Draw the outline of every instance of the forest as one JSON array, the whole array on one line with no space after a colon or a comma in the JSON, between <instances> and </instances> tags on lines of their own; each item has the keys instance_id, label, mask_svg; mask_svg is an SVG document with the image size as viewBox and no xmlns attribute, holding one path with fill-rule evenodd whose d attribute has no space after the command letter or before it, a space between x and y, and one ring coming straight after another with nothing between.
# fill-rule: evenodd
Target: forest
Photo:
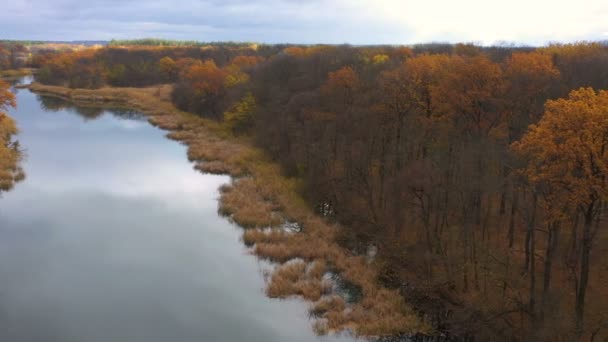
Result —
<instances>
[{"instance_id":1,"label":"forest","mask_svg":"<svg viewBox=\"0 0 608 342\"><path fill-rule=\"evenodd\" d=\"M178 108L221 122L228 135L256 144L281 165L284 176L300 181L299 189L310 207L326 220L340 224L339 244L358 255L374 249L382 269L378 281L390 288L399 289L404 298L438 328L458 337L485 340L600 341L608 337L608 230L605 222L608 200L608 44L598 43L555 44L537 48L508 46L483 47L470 44L427 44L408 46L371 46L219 44L194 46L143 41L140 45L116 42L107 47L49 54L36 58L37 82L74 88L139 87L173 84L171 99ZM4 58L0 47L0 64L12 57Z\"/></svg>"},{"instance_id":2,"label":"forest","mask_svg":"<svg viewBox=\"0 0 608 342\"><path fill-rule=\"evenodd\" d=\"M29 62L28 59L27 49L24 45L20 43L10 42L0 42L0 70L18 69L23 67Z\"/></svg>"}]
</instances>

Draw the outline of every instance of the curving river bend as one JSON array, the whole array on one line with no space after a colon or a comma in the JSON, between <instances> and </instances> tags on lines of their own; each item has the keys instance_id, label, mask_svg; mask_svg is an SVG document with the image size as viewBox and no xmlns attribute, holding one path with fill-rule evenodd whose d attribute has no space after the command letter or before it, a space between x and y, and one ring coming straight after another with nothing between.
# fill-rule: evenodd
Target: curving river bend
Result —
<instances>
[{"instance_id":1,"label":"curving river bend","mask_svg":"<svg viewBox=\"0 0 608 342\"><path fill-rule=\"evenodd\" d=\"M70 107L56 99L38 97L26 90L17 93L18 109L11 111L21 131L17 138L26 152L24 167L27 178L0 198L0 341L115 342L220 342L353 341L347 337L316 337L312 331L305 304L297 300L270 300L264 296L264 269L271 267L250 255L239 240L239 229L217 214L218 186L231 180L225 176L202 175L187 161L185 147L164 137L164 132L148 124L144 117L132 112Z\"/></svg>"}]
</instances>

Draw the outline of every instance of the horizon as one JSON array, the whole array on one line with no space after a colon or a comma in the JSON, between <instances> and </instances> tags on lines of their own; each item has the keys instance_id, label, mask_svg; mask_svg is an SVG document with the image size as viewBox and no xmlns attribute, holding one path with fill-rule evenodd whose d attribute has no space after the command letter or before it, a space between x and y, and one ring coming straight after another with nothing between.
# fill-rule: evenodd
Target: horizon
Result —
<instances>
[{"instance_id":1,"label":"horizon","mask_svg":"<svg viewBox=\"0 0 608 342\"><path fill-rule=\"evenodd\" d=\"M412 43L404 43L392 44L388 43L366 44L338 43L303 43L283 42L269 43L253 41L239 41L235 40L231 41L209 41L182 39L171 39L155 37L135 37L131 38L102 40L96 39L58 40L4 39L0 37L0 43L4 42L42 44L104 44L108 45L114 42L120 43L125 42L130 43L139 41L156 40L169 42L182 43L221 45L222 44L248 44L267 45L271 46L278 45L309 46L340 46L365 47L374 47L391 46L396 47L400 46L407 47L412 47L430 45L455 45L459 44L470 45L486 48L496 47L515 48L540 48L555 45L584 44L595 44L608 45L608 39L586 40L560 41L550 41L540 44L530 44L506 41L502 41L486 44L482 42L470 41L424 41ZM166 46L172 46L168 43Z\"/></svg>"}]
</instances>

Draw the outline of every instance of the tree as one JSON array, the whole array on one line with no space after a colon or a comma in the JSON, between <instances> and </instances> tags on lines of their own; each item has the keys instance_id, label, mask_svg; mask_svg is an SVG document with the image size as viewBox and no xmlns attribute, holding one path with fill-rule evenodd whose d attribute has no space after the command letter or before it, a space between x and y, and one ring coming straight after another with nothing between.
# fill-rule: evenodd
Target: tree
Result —
<instances>
[{"instance_id":1,"label":"tree","mask_svg":"<svg viewBox=\"0 0 608 342\"><path fill-rule=\"evenodd\" d=\"M513 145L514 151L528 162L522 171L531 183L551 189L559 203L566 203L582 215L584 223L582 229L578 279L576 283L575 316L575 333L578 337L582 336L586 293L589 280L590 256L595 232L592 227L594 221L600 213L600 209L608 198L608 188L606 181L608 174L608 91L595 92L592 88L582 88L571 92L567 98L547 102L544 114L538 125L532 125L522 139ZM563 212L554 212L553 215L563 215Z\"/></svg>"},{"instance_id":2,"label":"tree","mask_svg":"<svg viewBox=\"0 0 608 342\"><path fill-rule=\"evenodd\" d=\"M283 52L288 55L291 56L302 56L306 55L306 49L299 47L293 46L295 47L289 47L284 49Z\"/></svg>"},{"instance_id":3,"label":"tree","mask_svg":"<svg viewBox=\"0 0 608 342\"><path fill-rule=\"evenodd\" d=\"M329 73L327 81L321 86L320 91L331 112L343 115L337 115L336 118L341 118L347 121L336 120L333 124L334 129L331 146L334 158L336 158L338 151L338 144L339 129L344 129L352 115L352 108L355 102L356 95L360 88L361 84L358 74L349 66L345 66L338 70Z\"/></svg>"},{"instance_id":4,"label":"tree","mask_svg":"<svg viewBox=\"0 0 608 342\"><path fill-rule=\"evenodd\" d=\"M434 109L434 102L432 98L432 89L436 86L441 70L447 63L449 57L442 55L423 55L418 57L408 59L397 68L388 70L381 73L378 80L378 86L382 105L389 115L393 117L395 122L395 148L397 168L401 168L402 150L402 133L406 119L410 118L409 126L414 127L407 141L415 141L419 145L421 139L427 134L430 119ZM416 149L422 151L422 155L426 155L426 146L420 146L416 146Z\"/></svg>"},{"instance_id":5,"label":"tree","mask_svg":"<svg viewBox=\"0 0 608 342\"><path fill-rule=\"evenodd\" d=\"M510 110L509 117L509 137L511 142L519 138L525 128L531 123L537 122L542 112L542 108L544 103L551 95L556 82L560 76L559 70L554 66L552 58L549 54L540 52L534 52L526 53L518 52L512 54L505 64L505 76L507 80L507 84L508 106Z\"/></svg>"},{"instance_id":6,"label":"tree","mask_svg":"<svg viewBox=\"0 0 608 342\"><path fill-rule=\"evenodd\" d=\"M10 56L10 51L2 44L0 44L0 70L9 69L10 69L11 65Z\"/></svg>"},{"instance_id":7,"label":"tree","mask_svg":"<svg viewBox=\"0 0 608 342\"><path fill-rule=\"evenodd\" d=\"M175 61L170 57L166 56L161 58L159 62L159 69L163 77L167 81L172 82L176 81L179 72L178 67Z\"/></svg>"},{"instance_id":8,"label":"tree","mask_svg":"<svg viewBox=\"0 0 608 342\"><path fill-rule=\"evenodd\" d=\"M202 61L197 59L191 58L180 58L176 60L176 64L180 78L185 76L191 67L195 65L201 65Z\"/></svg>"},{"instance_id":9,"label":"tree","mask_svg":"<svg viewBox=\"0 0 608 342\"><path fill-rule=\"evenodd\" d=\"M347 107L351 106L354 103L356 91L360 88L360 81L359 77L352 67L346 66L334 72L329 73L327 81L321 88L321 92L336 99L342 106Z\"/></svg>"},{"instance_id":10,"label":"tree","mask_svg":"<svg viewBox=\"0 0 608 342\"><path fill-rule=\"evenodd\" d=\"M227 73L218 67L213 60L206 60L205 62L192 64L188 69L181 74L180 80L174 89L172 96L174 101L180 109L189 111L208 116L216 116L221 113L219 106L226 92L225 81Z\"/></svg>"},{"instance_id":11,"label":"tree","mask_svg":"<svg viewBox=\"0 0 608 342\"><path fill-rule=\"evenodd\" d=\"M551 97L556 90L557 82L560 77L560 72L554 65L552 58L549 53L536 52L515 52L505 61L504 72L506 85L505 104L507 127L507 139L509 145L521 137L527 127L532 123L536 123L542 114L544 102ZM500 204L500 214L506 213L507 189L511 187L511 205L509 227L507 236L510 248L513 246L515 223L515 215L518 209L519 198L520 194L510 181L511 162L507 155L503 168L505 179Z\"/></svg>"},{"instance_id":12,"label":"tree","mask_svg":"<svg viewBox=\"0 0 608 342\"><path fill-rule=\"evenodd\" d=\"M466 58L458 56L453 56L448 65L448 71L442 79L437 89L436 96L442 101L445 114L450 115L458 127L474 138L486 137L500 126L503 113L500 106L500 101L505 87L503 73L499 65L492 62L487 56L479 55Z\"/></svg>"},{"instance_id":13,"label":"tree","mask_svg":"<svg viewBox=\"0 0 608 342\"><path fill-rule=\"evenodd\" d=\"M473 44L467 43L468 44L460 43L454 46L453 54L462 56L466 56L471 57L479 55L481 52L481 48Z\"/></svg>"},{"instance_id":14,"label":"tree","mask_svg":"<svg viewBox=\"0 0 608 342\"><path fill-rule=\"evenodd\" d=\"M230 64L235 65L242 69L243 68L253 67L254 66L260 63L264 60L264 58L259 56L238 56L234 57Z\"/></svg>"},{"instance_id":15,"label":"tree","mask_svg":"<svg viewBox=\"0 0 608 342\"><path fill-rule=\"evenodd\" d=\"M388 55L384 54L376 54L378 55L374 55L372 59L373 64L383 64L389 61L390 59L390 57Z\"/></svg>"},{"instance_id":16,"label":"tree","mask_svg":"<svg viewBox=\"0 0 608 342\"><path fill-rule=\"evenodd\" d=\"M234 134L241 134L246 132L253 124L253 117L256 107L256 102L254 97L251 93L247 93L241 100L234 105L232 109L224 113L224 121Z\"/></svg>"},{"instance_id":17,"label":"tree","mask_svg":"<svg viewBox=\"0 0 608 342\"><path fill-rule=\"evenodd\" d=\"M19 164L21 157L21 153L18 148L19 144L11 139L18 131L14 121L6 112L8 108L16 106L15 97L9 90L9 86L7 83L0 81L0 191L5 191L9 190L13 187L14 183L19 181L24 178L24 174Z\"/></svg>"},{"instance_id":18,"label":"tree","mask_svg":"<svg viewBox=\"0 0 608 342\"><path fill-rule=\"evenodd\" d=\"M604 89L608 88L608 50L604 44L598 42L592 43L582 42L578 43L559 45L551 45L541 50L551 55L556 65L560 69L562 76L562 85L566 90L571 89L577 89L581 87L592 87L595 89Z\"/></svg>"},{"instance_id":19,"label":"tree","mask_svg":"<svg viewBox=\"0 0 608 342\"><path fill-rule=\"evenodd\" d=\"M218 95L223 91L224 81L226 75L224 71L217 67L215 63L211 60L208 60L200 65L195 65L190 68L184 78L193 86L195 92L202 94L211 96Z\"/></svg>"}]
</instances>

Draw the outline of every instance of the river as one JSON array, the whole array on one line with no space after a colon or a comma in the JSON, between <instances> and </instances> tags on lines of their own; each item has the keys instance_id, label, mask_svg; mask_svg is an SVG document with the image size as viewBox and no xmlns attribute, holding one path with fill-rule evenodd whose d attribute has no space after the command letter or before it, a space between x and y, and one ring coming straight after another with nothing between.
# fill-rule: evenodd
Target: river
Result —
<instances>
[{"instance_id":1,"label":"river","mask_svg":"<svg viewBox=\"0 0 608 342\"><path fill-rule=\"evenodd\" d=\"M240 229L217 214L218 186L230 181L229 177L201 174L187 161L185 147L164 137L163 131L148 124L144 117L135 112L69 107L57 100L41 98L27 90L19 90L17 95L18 109L10 111L21 131L17 138L26 155L23 165L27 178L0 198L0 341L151 342L220 342L353 341L348 336L316 337L312 331L306 304L298 300L271 300L264 295L264 271L271 266L251 256L240 240Z\"/></svg>"}]
</instances>

